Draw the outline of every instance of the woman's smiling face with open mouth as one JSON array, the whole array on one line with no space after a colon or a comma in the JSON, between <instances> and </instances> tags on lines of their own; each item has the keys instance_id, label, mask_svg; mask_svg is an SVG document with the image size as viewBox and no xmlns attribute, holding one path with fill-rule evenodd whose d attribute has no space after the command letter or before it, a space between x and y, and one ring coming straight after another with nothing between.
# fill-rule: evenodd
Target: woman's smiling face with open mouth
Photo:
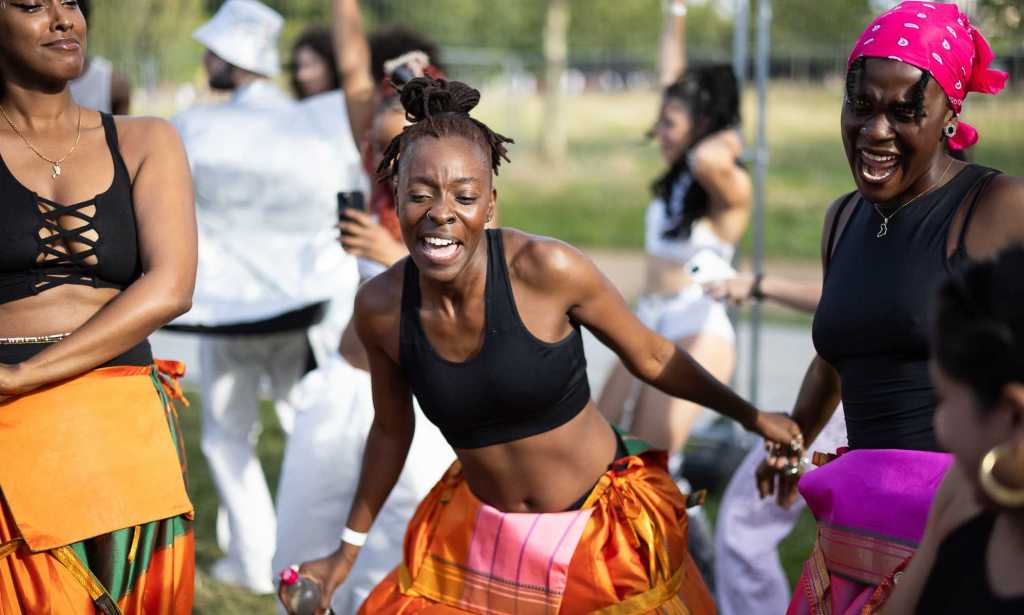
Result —
<instances>
[{"instance_id":1,"label":"woman's smiling face with open mouth","mask_svg":"<svg viewBox=\"0 0 1024 615\"><path fill-rule=\"evenodd\" d=\"M843 107L841 124L844 147L857 188L864 197L875 203L899 205L927 189L938 179L929 177L929 171L943 160L946 152L942 136L943 127L953 118L946 96L936 81L930 78L923 92L923 104L918 108L915 92L924 72L911 65L890 59L868 58L854 76L854 82Z\"/></svg>"},{"instance_id":2,"label":"woman's smiling face with open mouth","mask_svg":"<svg viewBox=\"0 0 1024 615\"><path fill-rule=\"evenodd\" d=\"M493 186L490 162L480 145L458 136L446 136L441 138L423 137L413 142L403 154L396 191L403 237L413 260L421 272L440 281L450 281L467 266L481 242L486 224L493 214L496 198Z\"/></svg>"}]
</instances>

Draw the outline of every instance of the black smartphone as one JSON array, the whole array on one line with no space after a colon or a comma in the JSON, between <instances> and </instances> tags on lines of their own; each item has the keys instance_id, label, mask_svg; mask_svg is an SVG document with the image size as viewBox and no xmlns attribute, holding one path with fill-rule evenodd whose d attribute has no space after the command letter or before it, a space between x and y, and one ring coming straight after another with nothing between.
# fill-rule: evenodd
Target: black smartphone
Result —
<instances>
[{"instance_id":1,"label":"black smartphone","mask_svg":"<svg viewBox=\"0 0 1024 615\"><path fill-rule=\"evenodd\" d=\"M366 205L365 196L362 191L353 191L351 192L339 192L337 195L337 214L339 222L350 220L345 213L347 209L355 209L364 212L366 211Z\"/></svg>"}]
</instances>

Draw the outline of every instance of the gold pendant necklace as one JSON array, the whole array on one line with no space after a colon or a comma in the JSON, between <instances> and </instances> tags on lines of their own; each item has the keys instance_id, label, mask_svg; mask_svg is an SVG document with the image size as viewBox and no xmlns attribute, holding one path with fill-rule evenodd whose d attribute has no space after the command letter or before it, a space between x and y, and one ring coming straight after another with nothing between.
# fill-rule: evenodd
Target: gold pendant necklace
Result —
<instances>
[{"instance_id":1,"label":"gold pendant necklace","mask_svg":"<svg viewBox=\"0 0 1024 615\"><path fill-rule=\"evenodd\" d=\"M78 105L77 132L75 141L70 150L62 158L55 160L48 158L38 150L16 126L4 108L0 105L0 112L13 131L18 135L29 149L37 156L51 165L52 170L51 175L54 180L63 174L61 164L71 156L79 144L81 136L82 107Z\"/></svg>"},{"instance_id":2,"label":"gold pendant necklace","mask_svg":"<svg viewBox=\"0 0 1024 615\"><path fill-rule=\"evenodd\" d=\"M886 216L877 204L872 203L876 211L882 219L876 238L884 238L888 233L888 225L889 221L905 208L921 197L931 192L941 184L952 165L954 159L950 158L946 168L938 180L927 189L923 191L899 207L890 214Z\"/></svg>"}]
</instances>

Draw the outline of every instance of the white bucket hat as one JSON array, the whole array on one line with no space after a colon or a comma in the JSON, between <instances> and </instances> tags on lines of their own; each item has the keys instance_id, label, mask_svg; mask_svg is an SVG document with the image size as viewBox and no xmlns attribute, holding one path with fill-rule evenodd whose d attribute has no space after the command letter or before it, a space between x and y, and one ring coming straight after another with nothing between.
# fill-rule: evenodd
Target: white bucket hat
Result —
<instances>
[{"instance_id":1,"label":"white bucket hat","mask_svg":"<svg viewBox=\"0 0 1024 615\"><path fill-rule=\"evenodd\" d=\"M227 0L210 21L200 27L193 33L193 37L218 56L235 66L268 77L274 77L280 70L280 60L277 44L285 20L280 14L256 0Z\"/></svg>"}]
</instances>

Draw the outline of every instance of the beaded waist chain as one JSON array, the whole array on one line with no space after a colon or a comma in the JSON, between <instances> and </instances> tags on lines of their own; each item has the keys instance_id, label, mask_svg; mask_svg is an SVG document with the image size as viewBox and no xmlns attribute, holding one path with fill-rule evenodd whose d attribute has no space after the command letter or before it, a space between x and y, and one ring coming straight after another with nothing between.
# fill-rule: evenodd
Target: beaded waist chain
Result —
<instances>
[{"instance_id":1,"label":"beaded waist chain","mask_svg":"<svg viewBox=\"0 0 1024 615\"><path fill-rule=\"evenodd\" d=\"M40 336L14 337L0 337L0 346L38 344L53 343L58 342L69 336L70 333L55 334Z\"/></svg>"}]
</instances>

